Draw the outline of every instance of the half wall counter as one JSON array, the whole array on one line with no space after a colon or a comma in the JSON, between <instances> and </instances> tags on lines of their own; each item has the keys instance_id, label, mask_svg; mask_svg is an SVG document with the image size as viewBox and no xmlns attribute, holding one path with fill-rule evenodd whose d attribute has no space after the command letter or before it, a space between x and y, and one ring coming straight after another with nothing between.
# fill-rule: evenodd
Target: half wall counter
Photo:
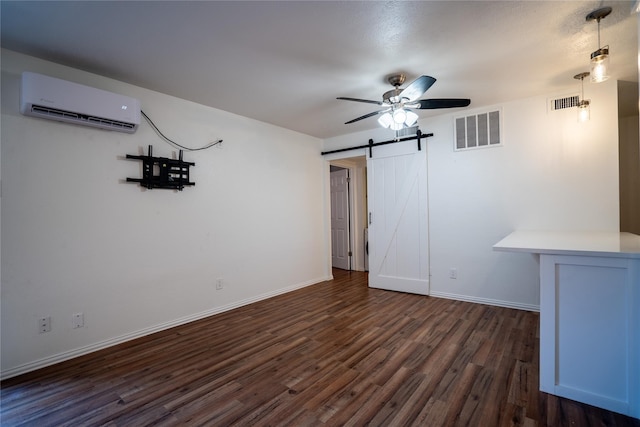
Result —
<instances>
[{"instance_id":1,"label":"half wall counter","mask_svg":"<svg viewBox=\"0 0 640 427\"><path fill-rule=\"evenodd\" d=\"M539 256L540 280L540 390L546 392L634 417L640 419L640 236L630 233L608 232L572 232L516 231L493 246L494 250L529 253Z\"/></svg>"}]
</instances>

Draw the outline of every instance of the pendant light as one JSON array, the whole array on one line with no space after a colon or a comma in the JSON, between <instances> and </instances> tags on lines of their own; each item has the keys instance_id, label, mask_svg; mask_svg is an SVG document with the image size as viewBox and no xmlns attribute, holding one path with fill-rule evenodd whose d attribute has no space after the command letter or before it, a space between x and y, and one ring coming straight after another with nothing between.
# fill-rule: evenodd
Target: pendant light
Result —
<instances>
[{"instance_id":1,"label":"pendant light","mask_svg":"<svg viewBox=\"0 0 640 427\"><path fill-rule=\"evenodd\" d=\"M591 81L595 83L602 82L609 78L608 70L609 64L609 45L601 47L600 36L600 20L610 14L613 9L610 7L604 7L593 11L586 16L586 21L591 21L596 20L598 25L598 49L591 54Z\"/></svg>"},{"instance_id":2,"label":"pendant light","mask_svg":"<svg viewBox=\"0 0 640 427\"><path fill-rule=\"evenodd\" d=\"M578 74L574 76L574 80L575 79L581 80L581 96L577 105L578 111L578 122L584 122L589 121L590 117L590 101L584 99L584 79L590 75L589 71Z\"/></svg>"}]
</instances>

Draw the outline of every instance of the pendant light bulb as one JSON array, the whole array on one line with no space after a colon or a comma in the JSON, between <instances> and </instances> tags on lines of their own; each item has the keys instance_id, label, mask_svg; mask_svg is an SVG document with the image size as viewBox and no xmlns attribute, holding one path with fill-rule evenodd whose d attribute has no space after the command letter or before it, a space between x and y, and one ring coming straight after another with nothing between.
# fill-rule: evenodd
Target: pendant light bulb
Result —
<instances>
[{"instance_id":1,"label":"pendant light bulb","mask_svg":"<svg viewBox=\"0 0 640 427\"><path fill-rule=\"evenodd\" d=\"M382 127L387 128L388 128L394 123L392 115L388 112L386 112L380 116L378 120L378 122Z\"/></svg>"},{"instance_id":2,"label":"pendant light bulb","mask_svg":"<svg viewBox=\"0 0 640 427\"><path fill-rule=\"evenodd\" d=\"M606 81L609 77L608 73L609 63L609 53L608 47L604 47L599 49L591 54L591 81L595 83Z\"/></svg>"},{"instance_id":3,"label":"pendant light bulb","mask_svg":"<svg viewBox=\"0 0 640 427\"><path fill-rule=\"evenodd\" d=\"M393 121L397 124L402 124L406 121L407 117L406 111L402 108L398 108L400 109L396 109L393 113Z\"/></svg>"},{"instance_id":4,"label":"pendant light bulb","mask_svg":"<svg viewBox=\"0 0 640 427\"><path fill-rule=\"evenodd\" d=\"M579 79L581 82L581 96L577 105L578 111L578 122L585 122L590 120L590 101L584 99L584 79L590 75L589 71L578 74L574 76L575 79Z\"/></svg>"},{"instance_id":5,"label":"pendant light bulb","mask_svg":"<svg viewBox=\"0 0 640 427\"><path fill-rule=\"evenodd\" d=\"M408 110L406 112L406 117L405 124L409 127L413 126L417 121L419 117L418 116L417 114L412 111Z\"/></svg>"},{"instance_id":6,"label":"pendant light bulb","mask_svg":"<svg viewBox=\"0 0 640 427\"><path fill-rule=\"evenodd\" d=\"M393 122L390 127L393 130L398 131L404 128L404 124L403 123L399 123Z\"/></svg>"},{"instance_id":7,"label":"pendant light bulb","mask_svg":"<svg viewBox=\"0 0 640 427\"><path fill-rule=\"evenodd\" d=\"M590 58L591 70L591 81L595 83L606 81L609 77L609 46L601 47L600 36L600 21L611 13L612 9L611 7L603 7L603 8L595 10L586 16L587 21L597 20L598 49L592 53Z\"/></svg>"},{"instance_id":8,"label":"pendant light bulb","mask_svg":"<svg viewBox=\"0 0 640 427\"><path fill-rule=\"evenodd\" d=\"M590 101L588 100L583 100L579 102L578 107L578 121L581 122L585 122L590 120Z\"/></svg>"}]
</instances>

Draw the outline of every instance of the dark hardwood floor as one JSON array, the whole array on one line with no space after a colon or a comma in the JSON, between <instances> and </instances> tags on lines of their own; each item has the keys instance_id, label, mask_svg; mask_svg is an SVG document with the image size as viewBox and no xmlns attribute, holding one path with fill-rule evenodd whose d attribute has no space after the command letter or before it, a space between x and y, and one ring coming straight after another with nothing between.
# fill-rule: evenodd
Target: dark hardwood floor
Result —
<instances>
[{"instance_id":1,"label":"dark hardwood floor","mask_svg":"<svg viewBox=\"0 0 640 427\"><path fill-rule=\"evenodd\" d=\"M29 425L40 426L142 426L146 425L275 426L459 426L640 426L640 420L538 392L538 313L371 289L367 287L367 274L334 270L335 279L87 355L1 382L0 420L3 426Z\"/></svg>"}]
</instances>

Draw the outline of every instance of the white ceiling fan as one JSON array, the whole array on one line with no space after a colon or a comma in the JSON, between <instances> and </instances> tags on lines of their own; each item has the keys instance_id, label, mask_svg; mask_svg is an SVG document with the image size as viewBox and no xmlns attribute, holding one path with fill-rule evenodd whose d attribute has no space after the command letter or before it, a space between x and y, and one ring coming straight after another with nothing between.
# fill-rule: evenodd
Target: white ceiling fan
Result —
<instances>
[{"instance_id":1,"label":"white ceiling fan","mask_svg":"<svg viewBox=\"0 0 640 427\"><path fill-rule=\"evenodd\" d=\"M409 84L405 89L399 88L406 81L406 76L401 73L390 75L387 80L395 88L386 92L382 96L382 101L377 101L346 97L340 97L336 99L374 104L385 108L359 117L344 123L349 124L377 115L381 115L378 120L380 125L397 131L403 128L413 126L416 122L419 116L411 110L424 109L436 109L465 107L470 105L470 99L454 98L418 99L437 81L434 77L423 75Z\"/></svg>"}]
</instances>

